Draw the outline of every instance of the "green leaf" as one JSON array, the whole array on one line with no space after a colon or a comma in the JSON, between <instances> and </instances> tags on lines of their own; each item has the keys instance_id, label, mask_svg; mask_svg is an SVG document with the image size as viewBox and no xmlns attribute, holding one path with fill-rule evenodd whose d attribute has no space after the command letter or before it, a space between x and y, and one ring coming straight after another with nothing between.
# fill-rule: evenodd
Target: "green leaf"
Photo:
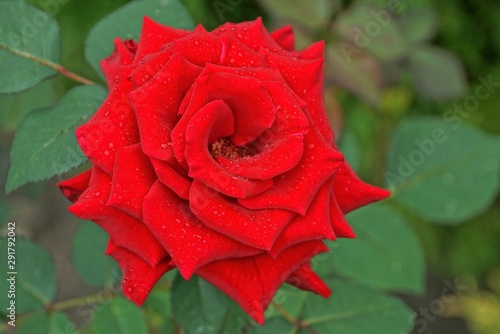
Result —
<instances>
[{"instance_id":1,"label":"green leaf","mask_svg":"<svg viewBox=\"0 0 500 334\"><path fill-rule=\"evenodd\" d=\"M408 227L404 219L388 206L379 204L365 207L349 214L348 219L356 234L356 239L352 240L339 239L335 242L336 246L332 257L335 270L345 276L349 277L358 282L392 291L422 293L424 289L424 273L425 269L422 249L416 236L412 229Z\"/></svg>"},{"instance_id":2,"label":"green leaf","mask_svg":"<svg viewBox=\"0 0 500 334\"><path fill-rule=\"evenodd\" d=\"M381 334L395 334L410 333L413 323L412 312L402 302L395 298L386 296L371 288L359 284L336 279L328 282L333 292L332 296L327 299L315 295L310 296L306 303L302 319L303 323L308 325L318 333Z\"/></svg>"},{"instance_id":3,"label":"green leaf","mask_svg":"<svg viewBox=\"0 0 500 334\"><path fill-rule=\"evenodd\" d=\"M417 8L407 9L401 13L400 22L403 33L410 42L426 42L433 38L437 31L438 27L438 17L436 11L431 7L421 7Z\"/></svg>"},{"instance_id":4,"label":"green leaf","mask_svg":"<svg viewBox=\"0 0 500 334\"><path fill-rule=\"evenodd\" d=\"M240 306L236 304L236 302L231 299L228 301L227 312L224 322L218 334L241 333L252 333L255 328L262 327L254 321L246 312L242 310Z\"/></svg>"},{"instance_id":5,"label":"green leaf","mask_svg":"<svg viewBox=\"0 0 500 334\"><path fill-rule=\"evenodd\" d=\"M382 70L379 62L370 54L365 50L357 48L351 44L346 42L339 43L333 43L327 46L326 53L327 57L326 61L328 62L326 68L335 69L326 73L327 77L338 85L354 93L367 102L373 105L378 105L382 83Z\"/></svg>"},{"instance_id":6,"label":"green leaf","mask_svg":"<svg viewBox=\"0 0 500 334\"><path fill-rule=\"evenodd\" d=\"M282 318L275 318L268 321L267 320L264 326L260 326L255 328L256 329L250 333L257 334L265 334L288 333L295 333L291 330L293 330L293 325Z\"/></svg>"},{"instance_id":7,"label":"green leaf","mask_svg":"<svg viewBox=\"0 0 500 334\"><path fill-rule=\"evenodd\" d=\"M52 301L56 292L56 279L54 266L51 258L47 251L30 241L16 237L15 242L15 268L10 268L10 270L18 274L11 274L5 273L7 277L15 276L15 292L16 310L17 314L29 311L39 310ZM0 302L2 313L9 304L8 292L10 288L10 284L1 284L0 291ZM7 259L8 251L8 239L0 239L0 252L2 260Z\"/></svg>"},{"instance_id":8,"label":"green leaf","mask_svg":"<svg viewBox=\"0 0 500 334\"><path fill-rule=\"evenodd\" d=\"M359 171L360 165L360 150L355 136L351 131L346 131L342 136L341 141L339 147L344 156L345 159L349 164L355 171Z\"/></svg>"},{"instance_id":9,"label":"green leaf","mask_svg":"<svg viewBox=\"0 0 500 334\"><path fill-rule=\"evenodd\" d=\"M169 333L173 332L174 325L171 313L170 292L163 290L158 286L152 290L145 302L143 306L147 313L147 317L150 327L154 329L153 332L156 333Z\"/></svg>"},{"instance_id":10,"label":"green leaf","mask_svg":"<svg viewBox=\"0 0 500 334\"><path fill-rule=\"evenodd\" d=\"M114 260L104 254L108 241L109 237L106 232L94 223L86 221L82 221L74 237L72 248L72 259L76 269L85 282L96 287L111 287L116 280L121 277L121 272L118 266Z\"/></svg>"},{"instance_id":11,"label":"green leaf","mask_svg":"<svg viewBox=\"0 0 500 334\"><path fill-rule=\"evenodd\" d=\"M307 299L310 295L310 293L299 289L294 286L287 284L283 284L280 288L276 294L273 299L273 303L277 303L283 308L291 315L296 318L300 317L302 311L305 303ZM272 318L278 316L282 316L273 304L271 304L265 313L266 319Z\"/></svg>"},{"instance_id":12,"label":"green leaf","mask_svg":"<svg viewBox=\"0 0 500 334\"><path fill-rule=\"evenodd\" d=\"M402 121L397 127L393 136L389 154L388 170L385 175L387 182L393 189L393 197L416 213L433 222L445 224L455 224L477 215L489 207L498 192L500 183L499 176L500 159L499 152L499 138L487 135L463 122L460 114L454 113L449 109L443 119L431 118L415 118Z\"/></svg>"},{"instance_id":13,"label":"green leaf","mask_svg":"<svg viewBox=\"0 0 500 334\"><path fill-rule=\"evenodd\" d=\"M335 25L335 30L345 39L351 42L357 49L358 54L362 49L366 49L378 59L384 61L395 61L405 55L408 49L408 45L401 33L401 29L390 13L386 9L375 6L359 5L355 5L348 10L340 13Z\"/></svg>"},{"instance_id":14,"label":"green leaf","mask_svg":"<svg viewBox=\"0 0 500 334\"><path fill-rule=\"evenodd\" d=\"M467 91L467 84L463 67L458 58L453 54L443 49L430 46L420 45L413 48L409 56L410 70L416 89L423 95L429 98L437 100L443 100L457 98L463 96Z\"/></svg>"},{"instance_id":15,"label":"green leaf","mask_svg":"<svg viewBox=\"0 0 500 334\"><path fill-rule=\"evenodd\" d=\"M259 0L260 4L270 12L271 12L278 16L284 17L303 24L309 27L314 28L324 26L327 22L331 13L331 3L327 0L312 0L305 2L301 0Z\"/></svg>"},{"instance_id":16,"label":"green leaf","mask_svg":"<svg viewBox=\"0 0 500 334\"><path fill-rule=\"evenodd\" d=\"M35 109L52 105L57 101L58 95L55 86L55 80L51 79L42 82L34 87L22 92L14 94L8 94L0 95L0 105L2 106L0 112L0 126L4 131L14 132L25 117L30 112Z\"/></svg>"},{"instance_id":17,"label":"green leaf","mask_svg":"<svg viewBox=\"0 0 500 334\"><path fill-rule=\"evenodd\" d=\"M133 39L138 40L142 25L143 17L147 16L157 22L177 28L191 29L194 27L194 23L189 13L179 0L136 0L120 8L107 16L94 26L86 39L85 56L87 60L98 73L101 73L99 62L110 55L114 48L113 42L116 37L120 37L123 39Z\"/></svg>"},{"instance_id":18,"label":"green leaf","mask_svg":"<svg viewBox=\"0 0 500 334\"><path fill-rule=\"evenodd\" d=\"M219 333L224 323L226 315L228 311L228 297L219 290L207 282L194 275L189 281L185 281L179 274L173 282L171 301L173 314L176 321L183 327L187 334L202 334Z\"/></svg>"},{"instance_id":19,"label":"green leaf","mask_svg":"<svg viewBox=\"0 0 500 334\"><path fill-rule=\"evenodd\" d=\"M108 304L103 307L100 311L95 313L95 316L91 326L95 334L147 334L148 332L146 319L142 310L134 304L124 298L120 297L114 299Z\"/></svg>"},{"instance_id":20,"label":"green leaf","mask_svg":"<svg viewBox=\"0 0 500 334\"><path fill-rule=\"evenodd\" d=\"M153 289L144 303L144 307L153 311L161 314L166 317L171 315L170 296L170 292L158 289Z\"/></svg>"},{"instance_id":21,"label":"green leaf","mask_svg":"<svg viewBox=\"0 0 500 334\"><path fill-rule=\"evenodd\" d=\"M2 228L5 223L6 225L6 221L9 215L10 211L11 210L9 205L7 203L0 199L0 229Z\"/></svg>"},{"instance_id":22,"label":"green leaf","mask_svg":"<svg viewBox=\"0 0 500 334\"><path fill-rule=\"evenodd\" d=\"M32 315L28 317L19 324L17 333L20 334L46 333L51 334L77 334L78 332L75 326L68 318L66 314L59 312L49 314L45 313L39 313Z\"/></svg>"},{"instance_id":23,"label":"green leaf","mask_svg":"<svg viewBox=\"0 0 500 334\"><path fill-rule=\"evenodd\" d=\"M30 5L25 1L14 0L10 1L0 1L0 78L0 93L12 93L26 89L55 74L55 70L41 64L40 61L58 62L60 58L60 42L59 29L55 20L46 13Z\"/></svg>"},{"instance_id":24,"label":"green leaf","mask_svg":"<svg viewBox=\"0 0 500 334\"><path fill-rule=\"evenodd\" d=\"M92 115L100 105L107 94L105 89L99 86L77 86L67 93L58 104L53 107L36 110L28 115L21 124L15 136L11 153L11 164L7 180L6 191L9 192L31 181L36 181L49 178L67 171L81 164L86 160L77 143L74 133L75 129Z\"/></svg>"}]
</instances>

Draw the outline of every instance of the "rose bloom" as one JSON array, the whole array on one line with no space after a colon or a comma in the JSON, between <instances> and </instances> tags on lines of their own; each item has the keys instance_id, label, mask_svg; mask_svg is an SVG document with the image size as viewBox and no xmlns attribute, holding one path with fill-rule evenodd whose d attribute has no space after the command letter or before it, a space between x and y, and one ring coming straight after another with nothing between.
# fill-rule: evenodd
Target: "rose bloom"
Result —
<instances>
[{"instance_id":1,"label":"rose bloom","mask_svg":"<svg viewBox=\"0 0 500 334\"><path fill-rule=\"evenodd\" d=\"M69 210L78 217L94 221L110 235L106 253L117 261L123 272L122 288L125 295L140 306L158 279L175 267L185 279L198 275L226 293L259 323L263 323L263 314L277 290L285 282L328 298L330 290L311 268L311 258L328 250L322 240L355 236L343 215L350 211L388 196L388 192L362 182L353 172L334 143L334 136L326 114L323 95L324 43L318 42L301 51L294 50L294 37L290 25L269 34L260 19L238 24L227 23L211 32L199 26L193 31L176 29L159 24L145 17L139 41L115 39L115 51L100 63L109 88L109 95L91 119L77 129L76 134L79 145L92 164L92 168L58 184L64 195L74 203Z\"/></svg>"}]
</instances>

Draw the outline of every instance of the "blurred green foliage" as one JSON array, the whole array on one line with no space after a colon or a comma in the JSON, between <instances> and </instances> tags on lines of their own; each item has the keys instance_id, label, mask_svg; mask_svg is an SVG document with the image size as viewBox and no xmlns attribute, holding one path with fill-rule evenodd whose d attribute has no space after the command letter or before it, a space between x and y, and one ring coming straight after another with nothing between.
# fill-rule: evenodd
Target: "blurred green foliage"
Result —
<instances>
[{"instance_id":1,"label":"blurred green foliage","mask_svg":"<svg viewBox=\"0 0 500 334\"><path fill-rule=\"evenodd\" d=\"M326 84L329 92L334 91L343 110L330 110L332 119L343 119L343 123L333 125L341 134L338 139L363 179L384 185L392 134L400 122L418 116L432 116L442 119L458 103L463 104L467 96L473 96L488 77L500 78L500 26L497 22L500 15L500 3L493 1L469 0L447 1L428 0L396 1L401 6L388 25L383 24L385 18L372 14L392 8L387 0L320 0L308 2L277 0L214 0L182 0L195 20L211 30L225 21L239 22L261 16L270 28L292 23L297 35L297 45L303 46L320 39L327 40ZM395 199L388 202L419 235L431 276L452 277L466 273L475 277L480 287L485 287L492 271L500 267L500 199L497 195L481 213L454 226L443 226L421 216ZM92 27L101 19L130 0L101 1L95 0L84 1L72 0L64 1L28 0L34 5L55 16L62 32L61 63L72 71L100 83L102 79L84 58L84 42ZM52 105L77 83L58 75L29 90L0 97L0 185L4 187L7 174L7 159L14 130L32 109ZM459 120L495 136L500 135L500 94L495 90L465 117ZM169 298L166 291L155 290L153 299L148 300L145 312L151 317L158 332L176 327L160 317L160 304ZM34 326L56 326L67 321L62 314L54 313L50 319L41 314L25 323L27 333ZM131 314L119 314L110 320L127 327L128 316L141 320L140 330L144 332L143 315L126 307ZM15 195L38 197L40 185L32 185L19 190ZM13 209L8 207L9 199L0 195L0 217L4 220ZM93 260L76 249L75 253L85 278L87 263ZM113 314L118 306L127 302L119 299L106 307L104 314ZM101 316L94 326L106 326L107 317ZM369 35L376 23L380 24L380 32ZM491 148L491 155L499 157L500 149ZM349 266L344 266L343 274L349 276ZM31 252L34 245L21 243ZM361 27L356 34L351 28L356 26ZM106 285L102 277L97 285ZM42 257L44 251L36 250ZM373 21L372 28L366 26ZM486 331L480 334L494 334ZM475 175L479 180L483 175ZM43 261L52 263L44 257Z\"/></svg>"}]
</instances>

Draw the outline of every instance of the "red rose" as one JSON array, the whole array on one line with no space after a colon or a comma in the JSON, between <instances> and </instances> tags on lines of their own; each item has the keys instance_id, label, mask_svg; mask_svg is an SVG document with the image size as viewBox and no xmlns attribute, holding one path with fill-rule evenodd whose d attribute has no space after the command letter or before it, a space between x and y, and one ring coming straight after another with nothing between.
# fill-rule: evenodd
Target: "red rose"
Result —
<instances>
[{"instance_id":1,"label":"red rose","mask_svg":"<svg viewBox=\"0 0 500 334\"><path fill-rule=\"evenodd\" d=\"M238 24L226 24L209 33L199 25L193 32L166 27L145 18L139 43L115 39L115 52L100 63L111 93L91 119L77 129L76 136L83 151L93 165L92 169L59 184L63 194L75 203L68 209L80 218L93 220L111 235L107 251L119 264L123 271L123 292L132 301L141 305L155 283L166 271L177 268L186 280L195 274L205 279L225 292L259 323L263 323L263 313L277 290L285 281L327 297L331 291L310 268L310 258L328 249L321 240L355 236L343 216L346 212L388 196L387 192L364 183L356 177L333 142L334 136L328 121L323 100L323 42L317 43L302 51L295 51L293 32L288 26L269 34L260 20Z\"/></svg>"}]
</instances>

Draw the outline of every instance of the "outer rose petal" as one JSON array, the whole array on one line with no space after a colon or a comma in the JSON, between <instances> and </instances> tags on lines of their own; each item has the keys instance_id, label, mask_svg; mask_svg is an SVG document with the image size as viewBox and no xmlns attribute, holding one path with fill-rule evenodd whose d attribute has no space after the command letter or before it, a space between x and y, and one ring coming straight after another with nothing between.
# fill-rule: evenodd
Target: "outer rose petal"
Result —
<instances>
[{"instance_id":1,"label":"outer rose petal","mask_svg":"<svg viewBox=\"0 0 500 334\"><path fill-rule=\"evenodd\" d=\"M216 35L200 30L200 31L191 33L190 35L173 41L174 45L173 49L173 53L180 53L190 62L199 66L203 66L207 63L218 63L222 57L223 43Z\"/></svg>"},{"instance_id":2,"label":"outer rose petal","mask_svg":"<svg viewBox=\"0 0 500 334\"><path fill-rule=\"evenodd\" d=\"M93 164L97 166L110 175L113 170L117 150L123 147L135 144L140 141L139 133L135 116L127 96L132 86L131 82L126 79L130 70L122 69L119 74L119 80L101 106L93 116L84 124L77 128L76 133L77 141L83 152Z\"/></svg>"},{"instance_id":3,"label":"outer rose petal","mask_svg":"<svg viewBox=\"0 0 500 334\"><path fill-rule=\"evenodd\" d=\"M271 37L284 49L287 51L294 51L295 49L295 40L293 32L293 29L291 25L287 25L285 26L280 28L271 33Z\"/></svg>"},{"instance_id":4,"label":"outer rose petal","mask_svg":"<svg viewBox=\"0 0 500 334\"><path fill-rule=\"evenodd\" d=\"M328 298L331 294L331 290L329 288L315 272L313 271L309 262L307 262L301 266L294 272L288 277L286 282L295 286L300 289L310 291L318 294L324 297L324 298Z\"/></svg>"},{"instance_id":5,"label":"outer rose petal","mask_svg":"<svg viewBox=\"0 0 500 334\"><path fill-rule=\"evenodd\" d=\"M330 180L325 183L321 188L310 206L305 216L297 215L286 227L276 241L269 253L273 258L277 256L285 249L289 247L305 241L328 239L331 240L335 239L335 234L330 221L330 200L332 181Z\"/></svg>"},{"instance_id":6,"label":"outer rose petal","mask_svg":"<svg viewBox=\"0 0 500 334\"><path fill-rule=\"evenodd\" d=\"M252 50L257 51L262 47L270 51L275 52L279 51L281 48L279 44L273 39L266 29L260 17L259 17L254 21L244 22L236 24L232 23L227 23L216 29L212 32L218 35L222 35L229 34L236 38Z\"/></svg>"},{"instance_id":7,"label":"outer rose petal","mask_svg":"<svg viewBox=\"0 0 500 334\"><path fill-rule=\"evenodd\" d=\"M149 228L168 251L184 278L188 279L199 267L216 260L254 255L262 251L242 244L208 228L197 219L190 211L188 204L163 185L157 181L152 187L144 202L144 219Z\"/></svg>"},{"instance_id":8,"label":"outer rose petal","mask_svg":"<svg viewBox=\"0 0 500 334\"><path fill-rule=\"evenodd\" d=\"M72 202L76 202L83 192L87 189L91 175L92 169L83 172L77 175L72 178L62 181L57 184L64 196Z\"/></svg>"},{"instance_id":9,"label":"outer rose petal","mask_svg":"<svg viewBox=\"0 0 500 334\"><path fill-rule=\"evenodd\" d=\"M243 44L235 38L225 35L220 38L223 44L223 50L218 64L239 69L243 67L267 67L267 64L265 55L261 53L252 50Z\"/></svg>"},{"instance_id":10,"label":"outer rose petal","mask_svg":"<svg viewBox=\"0 0 500 334\"><path fill-rule=\"evenodd\" d=\"M142 209L144 196L148 193L151 186L156 180L154 170L148 158L141 150L140 144L124 147L118 152L114 170L112 176L111 192L107 204L116 208L139 219L142 219Z\"/></svg>"},{"instance_id":11,"label":"outer rose petal","mask_svg":"<svg viewBox=\"0 0 500 334\"><path fill-rule=\"evenodd\" d=\"M347 221L344 214L340 208L332 189L330 199L330 221L334 232L337 237L351 238L355 238L355 234L351 227Z\"/></svg>"},{"instance_id":12,"label":"outer rose petal","mask_svg":"<svg viewBox=\"0 0 500 334\"><path fill-rule=\"evenodd\" d=\"M80 218L94 221L106 231L114 241L118 245L127 249L137 254L153 267L168 255L166 251L156 239L143 222L116 209L106 205L111 189L111 178L99 168L94 166L88 188L82 194L77 202L68 208L68 210Z\"/></svg>"},{"instance_id":13,"label":"outer rose petal","mask_svg":"<svg viewBox=\"0 0 500 334\"><path fill-rule=\"evenodd\" d=\"M118 78L118 74L122 66L131 64L136 52L137 46L136 42L132 40L128 40L124 41L118 37L114 41L115 48L112 54L108 57L100 61L100 66L105 77L107 82L108 88L112 89L116 82L115 82Z\"/></svg>"},{"instance_id":14,"label":"outer rose petal","mask_svg":"<svg viewBox=\"0 0 500 334\"><path fill-rule=\"evenodd\" d=\"M200 73L202 69L185 60L180 54L175 54L168 62L153 78L148 81L143 85L129 94L131 102L136 114L140 133L141 143L144 153L152 157L162 160L170 160L174 158L171 143L170 133L178 120L177 113L182 100ZM165 90L168 90L168 94L165 94Z\"/></svg>"},{"instance_id":15,"label":"outer rose petal","mask_svg":"<svg viewBox=\"0 0 500 334\"><path fill-rule=\"evenodd\" d=\"M135 64L139 63L145 55L148 55L160 51L162 46L174 40L183 37L191 32L187 30L178 29L163 25L156 22L145 16L144 19L140 37L139 44L134 61Z\"/></svg>"},{"instance_id":16,"label":"outer rose petal","mask_svg":"<svg viewBox=\"0 0 500 334\"><path fill-rule=\"evenodd\" d=\"M141 306L158 280L160 278L168 271L176 267L172 264L170 264L170 258L164 259L153 268L146 262L135 254L124 248L118 246L110 239L106 250L106 254L114 258L122 270L123 275L122 282L122 291L128 299L140 306Z\"/></svg>"},{"instance_id":17,"label":"outer rose petal","mask_svg":"<svg viewBox=\"0 0 500 334\"><path fill-rule=\"evenodd\" d=\"M301 265L319 253L329 250L322 242L316 241L311 241L291 247L279 255L276 259L272 259L269 255L264 254L238 259L231 259L214 262L199 269L196 274L203 278L226 293L234 300L256 321L262 325L264 321L264 311L271 301L273 296L284 281Z\"/></svg>"},{"instance_id":18,"label":"outer rose petal","mask_svg":"<svg viewBox=\"0 0 500 334\"><path fill-rule=\"evenodd\" d=\"M360 207L387 198L391 192L363 182L354 172L347 162L345 162L339 169L336 175L334 185L334 191L335 197L343 213L346 214Z\"/></svg>"},{"instance_id":19,"label":"outer rose petal","mask_svg":"<svg viewBox=\"0 0 500 334\"><path fill-rule=\"evenodd\" d=\"M190 207L192 212L208 227L238 241L253 247L266 250L270 250L276 239L286 225L290 222L295 213L285 210L272 209L262 210L249 210L226 198L216 192L210 192L205 185L195 179L191 188L190 195Z\"/></svg>"}]
</instances>

